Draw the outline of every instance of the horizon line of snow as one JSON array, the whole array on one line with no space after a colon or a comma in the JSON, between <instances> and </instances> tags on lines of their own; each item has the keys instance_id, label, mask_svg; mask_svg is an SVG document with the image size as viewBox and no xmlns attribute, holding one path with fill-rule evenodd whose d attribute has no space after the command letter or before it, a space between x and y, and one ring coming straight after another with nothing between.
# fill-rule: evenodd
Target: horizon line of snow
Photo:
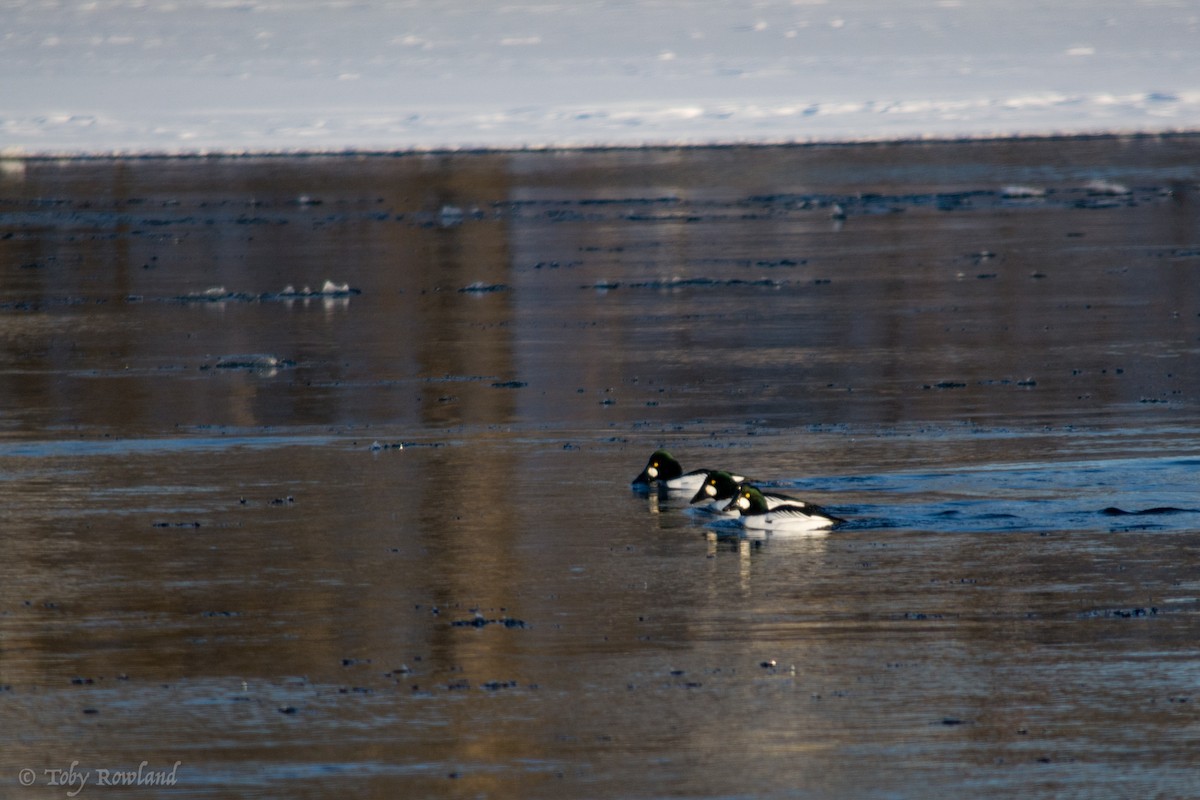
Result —
<instances>
[{"instance_id":1,"label":"horizon line of snow","mask_svg":"<svg viewBox=\"0 0 1200 800\"><path fill-rule=\"evenodd\" d=\"M1143 92L1125 94L1040 92L1000 98L912 99L818 102L797 102L791 98L669 103L611 103L594 105L494 108L441 106L419 111L403 109L204 109L153 116L58 113L13 117L0 115L0 157L77 157L111 155L163 155L437 151L446 150L572 149L606 147L707 146L734 144L807 144L923 140L1190 133L1200 131L1200 92Z\"/></svg>"}]
</instances>

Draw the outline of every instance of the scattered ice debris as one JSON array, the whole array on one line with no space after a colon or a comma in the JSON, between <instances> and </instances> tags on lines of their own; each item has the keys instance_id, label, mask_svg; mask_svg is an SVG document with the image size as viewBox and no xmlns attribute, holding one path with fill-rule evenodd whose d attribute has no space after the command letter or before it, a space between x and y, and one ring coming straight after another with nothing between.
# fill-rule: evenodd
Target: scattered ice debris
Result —
<instances>
[{"instance_id":1,"label":"scattered ice debris","mask_svg":"<svg viewBox=\"0 0 1200 800\"><path fill-rule=\"evenodd\" d=\"M361 293L357 290L352 288L348 283L337 284L327 279L319 290L313 290L306 286L298 291L290 284L284 290L278 293L278 297L338 297Z\"/></svg>"},{"instance_id":2,"label":"scattered ice debris","mask_svg":"<svg viewBox=\"0 0 1200 800\"><path fill-rule=\"evenodd\" d=\"M340 299L361 294L361 290L353 287L348 283L337 284L327 279L319 289L313 289L306 285L297 290L291 283L278 292L253 293L228 291L224 286L212 287L201 292L194 292L170 298L174 302L182 303L269 302L315 299Z\"/></svg>"},{"instance_id":3,"label":"scattered ice debris","mask_svg":"<svg viewBox=\"0 0 1200 800\"><path fill-rule=\"evenodd\" d=\"M1156 607L1152 606L1148 608L1144 607L1084 610L1078 613L1078 617L1086 619L1113 618L1141 618L1157 616L1160 610Z\"/></svg>"},{"instance_id":4,"label":"scattered ice debris","mask_svg":"<svg viewBox=\"0 0 1200 800\"><path fill-rule=\"evenodd\" d=\"M460 620L455 620L451 622L451 627L465 627L482 628L492 624L501 625L506 628L525 628L529 626L522 620L505 616L495 619L487 619L481 615L477 615L472 618Z\"/></svg>"},{"instance_id":5,"label":"scattered ice debris","mask_svg":"<svg viewBox=\"0 0 1200 800\"><path fill-rule=\"evenodd\" d=\"M452 205L443 205L439 213L439 222L442 227L452 227L462 223L465 215L462 209Z\"/></svg>"},{"instance_id":6,"label":"scattered ice debris","mask_svg":"<svg viewBox=\"0 0 1200 800\"><path fill-rule=\"evenodd\" d=\"M403 441L389 443L376 441L372 442L369 448L372 452L378 452L388 450L404 450L408 448L426 447L431 448L436 448L445 446L445 442L425 442Z\"/></svg>"},{"instance_id":7,"label":"scattered ice debris","mask_svg":"<svg viewBox=\"0 0 1200 800\"><path fill-rule=\"evenodd\" d=\"M1103 196L1125 196L1131 194L1131 190L1125 185L1112 181L1101 179L1097 179L1089 182L1085 187L1087 194Z\"/></svg>"},{"instance_id":8,"label":"scattered ice debris","mask_svg":"<svg viewBox=\"0 0 1200 800\"><path fill-rule=\"evenodd\" d=\"M283 359L267 354L241 354L239 355L229 355L220 357L212 366L217 369L236 370L246 370L264 372L273 372L281 368L295 366L295 361Z\"/></svg>"},{"instance_id":9,"label":"scattered ice debris","mask_svg":"<svg viewBox=\"0 0 1200 800\"><path fill-rule=\"evenodd\" d=\"M432 383L449 382L453 383L462 382L479 382L497 380L497 376L473 375L454 375L447 373L443 375L423 378L425 382Z\"/></svg>"},{"instance_id":10,"label":"scattered ice debris","mask_svg":"<svg viewBox=\"0 0 1200 800\"><path fill-rule=\"evenodd\" d=\"M1010 185L1002 188L1001 192L1001 196L1008 199L1033 199L1045 197L1046 191L1041 188L1023 185Z\"/></svg>"},{"instance_id":11,"label":"scattered ice debris","mask_svg":"<svg viewBox=\"0 0 1200 800\"><path fill-rule=\"evenodd\" d=\"M485 294L507 291L510 288L504 283L488 284L481 281L477 281L457 290L460 293Z\"/></svg>"},{"instance_id":12,"label":"scattered ice debris","mask_svg":"<svg viewBox=\"0 0 1200 800\"><path fill-rule=\"evenodd\" d=\"M211 303L222 302L229 299L238 299L235 295L226 291L223 287L214 287L202 292L192 292L172 298L175 302L186 303Z\"/></svg>"},{"instance_id":13,"label":"scattered ice debris","mask_svg":"<svg viewBox=\"0 0 1200 800\"><path fill-rule=\"evenodd\" d=\"M778 288L787 285L789 281L764 278L756 279L717 279L701 277L689 278L674 277L665 279L631 282L623 285L632 289L672 290L693 287L755 287ZM618 289L622 284L618 282L601 281L596 283L580 285L580 289L599 291L608 291Z\"/></svg>"}]
</instances>

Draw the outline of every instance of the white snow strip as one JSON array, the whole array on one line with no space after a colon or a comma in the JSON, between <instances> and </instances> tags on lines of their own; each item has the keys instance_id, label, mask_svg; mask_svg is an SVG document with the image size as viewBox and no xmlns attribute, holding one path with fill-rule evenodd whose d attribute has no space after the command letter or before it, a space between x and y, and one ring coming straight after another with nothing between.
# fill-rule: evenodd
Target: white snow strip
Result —
<instances>
[{"instance_id":1,"label":"white snow strip","mask_svg":"<svg viewBox=\"0 0 1200 800\"><path fill-rule=\"evenodd\" d=\"M5 27L0 33L0 156L31 156L327 152L844 141L1200 131L1200 13L1189 3L1100 0L969 2L965 0L879 0L835 5L824 0L761 0L749 5L707 0L551 2L493 4L464 0L201 0L192 4L170 0L3 0Z\"/></svg>"}]
</instances>

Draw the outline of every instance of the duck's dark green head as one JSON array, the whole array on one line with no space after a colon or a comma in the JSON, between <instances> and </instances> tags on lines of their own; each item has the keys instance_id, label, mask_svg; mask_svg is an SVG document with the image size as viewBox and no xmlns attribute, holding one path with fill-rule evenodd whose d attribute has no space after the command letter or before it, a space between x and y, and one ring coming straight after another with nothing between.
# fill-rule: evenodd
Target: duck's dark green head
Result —
<instances>
[{"instance_id":1,"label":"duck's dark green head","mask_svg":"<svg viewBox=\"0 0 1200 800\"><path fill-rule=\"evenodd\" d=\"M683 474L681 464L665 450L659 449L652 454L645 468L631 483L638 484L647 484L653 481L665 481L678 477Z\"/></svg>"},{"instance_id":2,"label":"duck's dark green head","mask_svg":"<svg viewBox=\"0 0 1200 800\"><path fill-rule=\"evenodd\" d=\"M730 473L723 471L711 471L701 487L693 497L690 503L695 503L707 501L718 501L732 498L737 494L739 484Z\"/></svg>"},{"instance_id":3,"label":"duck's dark green head","mask_svg":"<svg viewBox=\"0 0 1200 800\"><path fill-rule=\"evenodd\" d=\"M743 484L738 491L737 495L727 508L736 508L744 515L766 514L768 510L766 499L758 489L751 485Z\"/></svg>"}]
</instances>

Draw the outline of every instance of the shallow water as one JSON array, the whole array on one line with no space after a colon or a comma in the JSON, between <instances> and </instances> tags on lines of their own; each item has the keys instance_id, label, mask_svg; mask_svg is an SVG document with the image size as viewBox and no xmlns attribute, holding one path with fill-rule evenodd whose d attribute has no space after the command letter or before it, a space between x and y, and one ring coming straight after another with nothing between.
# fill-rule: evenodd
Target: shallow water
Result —
<instances>
[{"instance_id":1,"label":"shallow water","mask_svg":"<svg viewBox=\"0 0 1200 800\"><path fill-rule=\"evenodd\" d=\"M1200 791L1197 640L1200 284L1200 139L246 160L7 162L0 174L0 481L7 557L0 566L0 785L10 797L63 797L69 766L98 794L103 770L176 770L172 787L141 786L143 797L915 797L954 792L976 796L1186 796ZM727 466L828 507L849 523L828 536L743 540L687 511L679 498L634 493L628 484L656 446L668 446L688 467Z\"/></svg>"}]
</instances>

